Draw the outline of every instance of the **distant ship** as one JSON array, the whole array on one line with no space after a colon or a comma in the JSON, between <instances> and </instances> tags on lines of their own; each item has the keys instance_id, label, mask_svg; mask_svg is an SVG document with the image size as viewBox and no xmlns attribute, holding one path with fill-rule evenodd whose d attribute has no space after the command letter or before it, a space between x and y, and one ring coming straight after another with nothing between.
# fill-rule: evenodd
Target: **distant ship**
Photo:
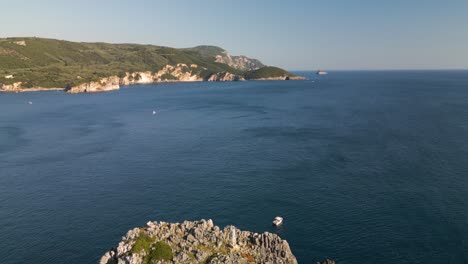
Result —
<instances>
[{"instance_id":1,"label":"distant ship","mask_svg":"<svg viewBox=\"0 0 468 264\"><path fill-rule=\"evenodd\" d=\"M322 71L320 70L315 73L318 75L326 75L329 73L324 71Z\"/></svg>"}]
</instances>

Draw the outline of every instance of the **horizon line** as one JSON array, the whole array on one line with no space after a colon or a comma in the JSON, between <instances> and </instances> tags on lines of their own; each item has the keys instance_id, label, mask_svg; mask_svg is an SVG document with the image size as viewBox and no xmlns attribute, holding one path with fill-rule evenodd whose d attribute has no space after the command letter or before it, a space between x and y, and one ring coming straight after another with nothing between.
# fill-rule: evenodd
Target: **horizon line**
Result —
<instances>
[{"instance_id":1,"label":"horizon line","mask_svg":"<svg viewBox=\"0 0 468 264\"><path fill-rule=\"evenodd\" d=\"M316 69L287 69L287 71L294 72L312 72L320 70L329 71L337 71L335 72L342 71L468 71L468 68L428 68L426 69L422 68L418 68L410 69L406 68L398 69L392 68L384 69L386 68L366 69L331 69L320 68Z\"/></svg>"}]
</instances>

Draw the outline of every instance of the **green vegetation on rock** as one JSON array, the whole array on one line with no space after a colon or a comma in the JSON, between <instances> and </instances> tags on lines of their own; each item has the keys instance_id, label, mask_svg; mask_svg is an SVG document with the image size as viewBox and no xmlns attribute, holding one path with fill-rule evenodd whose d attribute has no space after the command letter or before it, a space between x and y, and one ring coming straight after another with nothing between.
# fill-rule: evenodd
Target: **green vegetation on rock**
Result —
<instances>
[{"instance_id":1,"label":"green vegetation on rock","mask_svg":"<svg viewBox=\"0 0 468 264\"><path fill-rule=\"evenodd\" d=\"M151 244L155 242L155 239L150 237L146 233L142 232L141 232L139 236L136 239L131 251L132 254L137 254L143 252L141 251L149 252Z\"/></svg>"},{"instance_id":2,"label":"green vegetation on rock","mask_svg":"<svg viewBox=\"0 0 468 264\"><path fill-rule=\"evenodd\" d=\"M178 80L176 79L178 78L173 75L169 73L165 73L167 74L163 74L161 77L162 80Z\"/></svg>"},{"instance_id":3,"label":"green vegetation on rock","mask_svg":"<svg viewBox=\"0 0 468 264\"><path fill-rule=\"evenodd\" d=\"M221 48L216 46L202 45L197 47L182 49L185 51L194 55L197 54L205 58L212 58L225 52L225 50Z\"/></svg>"},{"instance_id":4,"label":"green vegetation on rock","mask_svg":"<svg viewBox=\"0 0 468 264\"><path fill-rule=\"evenodd\" d=\"M290 73L280 68L276 67L266 66L268 67L264 67L257 70L249 71L244 74L245 79L249 80L262 79L272 78L285 77L296 77L296 75Z\"/></svg>"},{"instance_id":5,"label":"green vegetation on rock","mask_svg":"<svg viewBox=\"0 0 468 264\"><path fill-rule=\"evenodd\" d=\"M214 46L200 46L192 48L182 49L151 45L94 43L85 43L33 37L29 38L0 38L0 89L2 84L7 85L22 81L22 87L65 88L71 84L76 85L97 81L103 78L112 76L125 77L127 73L132 73L149 71L154 73L162 69L167 65L175 66L180 63L188 65L195 64L199 67L193 68L184 67L183 72L191 71L205 80L214 73L227 72L241 76L245 73L248 79L253 79L257 76L265 77L269 74L277 74L277 72L269 70L270 67L246 73L227 64L216 62L215 56L224 54L225 50ZM165 76L167 80L172 80L172 76ZM273 68L281 70L283 75L288 72L277 68ZM134 76L135 80L139 78L139 74ZM14 77L7 78L10 74Z\"/></svg>"},{"instance_id":6,"label":"green vegetation on rock","mask_svg":"<svg viewBox=\"0 0 468 264\"><path fill-rule=\"evenodd\" d=\"M162 241L158 241L151 249L145 260L146 263L155 263L160 260L164 260L168 261L172 259L173 257L173 253L171 247L166 243Z\"/></svg>"},{"instance_id":7,"label":"green vegetation on rock","mask_svg":"<svg viewBox=\"0 0 468 264\"><path fill-rule=\"evenodd\" d=\"M150 236L144 232L140 232L140 235L136 238L134 243L132 249L130 250L131 254L144 254L145 256L143 263L148 264L155 263L159 260L171 260L173 257L173 252L171 248L168 244L163 241L157 241L156 243L156 238Z\"/></svg>"}]
</instances>

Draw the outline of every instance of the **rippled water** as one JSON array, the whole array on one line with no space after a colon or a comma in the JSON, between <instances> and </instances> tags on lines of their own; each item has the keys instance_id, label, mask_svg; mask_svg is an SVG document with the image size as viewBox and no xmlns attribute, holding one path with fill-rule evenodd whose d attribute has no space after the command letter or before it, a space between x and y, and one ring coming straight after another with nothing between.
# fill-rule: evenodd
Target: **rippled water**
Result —
<instances>
[{"instance_id":1,"label":"rippled water","mask_svg":"<svg viewBox=\"0 0 468 264\"><path fill-rule=\"evenodd\" d=\"M127 87L117 92L69 95L58 92L0 94L0 254L3 263L95 263L103 252L116 244L128 229L143 225L149 220L180 221L187 219L211 218L220 226L233 224L243 229L276 232L287 239L301 264L329 257L343 263L468 263L468 71L426 72L411 71L406 72L337 72L318 78L311 73L306 73L313 81L164 84ZM276 214L285 217L284 226L276 231L269 225Z\"/></svg>"}]
</instances>

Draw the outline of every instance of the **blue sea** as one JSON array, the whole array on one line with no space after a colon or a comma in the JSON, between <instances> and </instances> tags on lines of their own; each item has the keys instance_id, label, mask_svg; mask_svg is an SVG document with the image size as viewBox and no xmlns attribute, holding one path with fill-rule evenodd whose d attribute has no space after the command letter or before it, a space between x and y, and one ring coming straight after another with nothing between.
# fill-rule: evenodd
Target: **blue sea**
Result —
<instances>
[{"instance_id":1,"label":"blue sea","mask_svg":"<svg viewBox=\"0 0 468 264\"><path fill-rule=\"evenodd\" d=\"M276 233L288 241L300 263L310 263L327 258L335 259L338 264L468 263L468 71L342 71L319 77L310 72L298 73L309 77L307 81L273 81L210 83L176 83L128 86L116 92L68 95L62 92L0 93L0 257L3 264L22 263L96 263L103 253L116 245L129 228L144 226L148 220L180 222L186 220L211 219L221 227L232 224L244 230ZM277 230L270 223L276 215L284 216L284 225Z\"/></svg>"}]
</instances>

